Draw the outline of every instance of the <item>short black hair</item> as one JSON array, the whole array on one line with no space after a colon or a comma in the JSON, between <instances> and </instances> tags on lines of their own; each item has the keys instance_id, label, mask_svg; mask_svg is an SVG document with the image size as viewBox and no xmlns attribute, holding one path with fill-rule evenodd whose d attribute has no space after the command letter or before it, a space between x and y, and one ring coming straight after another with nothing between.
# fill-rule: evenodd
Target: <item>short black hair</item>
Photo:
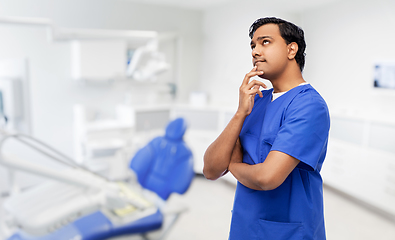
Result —
<instances>
[{"instance_id":1,"label":"short black hair","mask_svg":"<svg viewBox=\"0 0 395 240\"><path fill-rule=\"evenodd\" d=\"M280 31L281 37L285 40L288 45L293 42L297 43L298 47L298 51L295 57L295 59L300 68L302 72L305 64L305 55L306 43L304 37L304 31L299 27L294 24L279 18L273 17L267 17L261 18L256 20L251 26L249 30L249 35L251 39L252 39L255 32L258 28L266 24L274 24L278 25Z\"/></svg>"}]
</instances>

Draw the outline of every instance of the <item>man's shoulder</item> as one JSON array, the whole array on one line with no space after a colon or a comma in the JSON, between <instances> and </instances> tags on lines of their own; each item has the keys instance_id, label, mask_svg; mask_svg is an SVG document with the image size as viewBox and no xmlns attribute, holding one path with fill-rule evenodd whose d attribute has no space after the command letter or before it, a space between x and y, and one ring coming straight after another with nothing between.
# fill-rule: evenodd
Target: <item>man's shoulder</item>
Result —
<instances>
[{"instance_id":1,"label":"man's shoulder","mask_svg":"<svg viewBox=\"0 0 395 240\"><path fill-rule=\"evenodd\" d=\"M307 85L303 85L299 92L295 97L296 98L306 100L321 101L325 102L325 101L318 91L312 86L309 84L305 84Z\"/></svg>"},{"instance_id":2,"label":"man's shoulder","mask_svg":"<svg viewBox=\"0 0 395 240\"><path fill-rule=\"evenodd\" d=\"M301 87L299 91L290 102L290 107L294 107L299 108L301 107L306 108L314 108L312 109L319 108L324 108L328 112L328 108L325 100L324 99L316 89L309 84L307 84L302 86Z\"/></svg>"}]
</instances>

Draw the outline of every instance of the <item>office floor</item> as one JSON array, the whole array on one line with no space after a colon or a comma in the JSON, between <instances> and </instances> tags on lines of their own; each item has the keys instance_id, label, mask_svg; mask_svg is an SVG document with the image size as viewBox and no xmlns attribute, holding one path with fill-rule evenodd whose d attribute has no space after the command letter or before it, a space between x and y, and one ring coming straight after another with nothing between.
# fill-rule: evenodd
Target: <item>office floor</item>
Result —
<instances>
[{"instance_id":1,"label":"office floor","mask_svg":"<svg viewBox=\"0 0 395 240\"><path fill-rule=\"evenodd\" d=\"M168 240L216 240L227 239L229 228L235 186L227 182L219 180L215 181L209 181L201 177L196 177L191 187L186 194L182 198L176 197L170 201L182 201L189 206L189 211L182 215L167 237ZM370 240L374 239L385 240L395 240L395 221L391 221L384 217L352 201L346 197L329 188L325 187L324 190L325 212L327 237L328 240Z\"/></svg>"}]
</instances>

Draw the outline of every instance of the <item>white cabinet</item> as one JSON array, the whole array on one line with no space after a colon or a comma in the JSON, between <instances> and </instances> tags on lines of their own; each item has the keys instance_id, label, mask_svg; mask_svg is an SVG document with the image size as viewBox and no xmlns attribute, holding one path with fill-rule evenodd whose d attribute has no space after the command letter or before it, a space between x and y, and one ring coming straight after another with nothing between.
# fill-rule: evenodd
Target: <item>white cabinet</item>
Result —
<instances>
[{"instance_id":1,"label":"white cabinet","mask_svg":"<svg viewBox=\"0 0 395 240\"><path fill-rule=\"evenodd\" d=\"M73 79L80 80L95 80L99 81L104 80L110 80L116 78L124 78L126 73L127 61L127 42L124 40L76 40L71 42L71 74Z\"/></svg>"},{"instance_id":2,"label":"white cabinet","mask_svg":"<svg viewBox=\"0 0 395 240\"><path fill-rule=\"evenodd\" d=\"M134 120L135 116L132 108L124 105L118 105L116 108L116 117L104 119L92 119L97 110L88 108L82 105L75 105L73 109L74 113L74 141L75 159L77 163L86 167L92 171L103 175L111 179L121 179L127 175L127 166L130 159L130 147L132 143L135 124Z\"/></svg>"},{"instance_id":3,"label":"white cabinet","mask_svg":"<svg viewBox=\"0 0 395 240\"><path fill-rule=\"evenodd\" d=\"M388 143L395 142L395 136L392 134L395 129L395 124L386 123L358 118L332 117L332 123L331 135L328 146L327 156L322 169L322 174L324 183L337 189L391 215L395 216L395 146L388 147ZM351 132L358 133L358 138L353 137Z\"/></svg>"}]
</instances>

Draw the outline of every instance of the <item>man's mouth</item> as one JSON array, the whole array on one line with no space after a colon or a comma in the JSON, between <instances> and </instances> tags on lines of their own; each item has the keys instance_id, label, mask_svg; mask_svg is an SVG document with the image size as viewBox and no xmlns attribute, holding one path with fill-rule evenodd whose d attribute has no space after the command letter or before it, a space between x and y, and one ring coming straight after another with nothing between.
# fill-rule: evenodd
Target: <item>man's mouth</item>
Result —
<instances>
[{"instance_id":1,"label":"man's mouth","mask_svg":"<svg viewBox=\"0 0 395 240\"><path fill-rule=\"evenodd\" d=\"M263 60L258 60L254 62L254 66L258 65L256 64L259 63L266 62Z\"/></svg>"}]
</instances>

